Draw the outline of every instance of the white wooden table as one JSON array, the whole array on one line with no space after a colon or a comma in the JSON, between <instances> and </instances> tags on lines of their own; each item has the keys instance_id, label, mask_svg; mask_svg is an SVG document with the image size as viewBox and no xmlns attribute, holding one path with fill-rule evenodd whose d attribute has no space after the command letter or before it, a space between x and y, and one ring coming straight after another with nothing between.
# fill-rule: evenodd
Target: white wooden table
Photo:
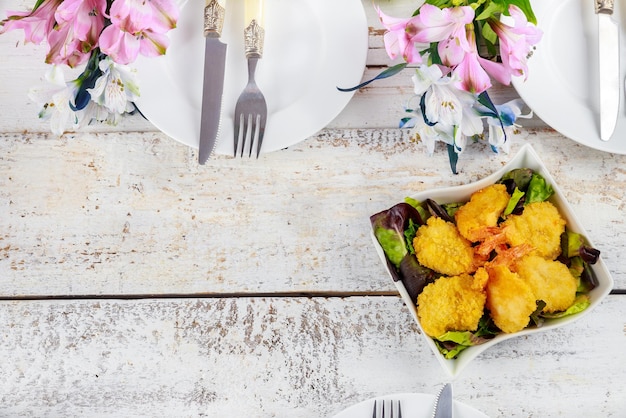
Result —
<instances>
[{"instance_id":1,"label":"white wooden table","mask_svg":"<svg viewBox=\"0 0 626 418\"><path fill-rule=\"evenodd\" d=\"M489 153L483 146L472 146L461 156L458 176L451 175L443 148L430 158L396 127L404 98L411 95L410 71L358 92L343 112L325 129L295 146L248 161L218 156L202 167L197 164L197 151L175 142L138 117L129 117L116 127L97 126L58 138L48 133L48 125L36 119L37 107L29 102L25 93L44 73L42 48L23 46L21 33L0 35L0 412L0 416L145 416L328 417L361 400L396 392L433 393L448 379L423 340L374 251L369 236L369 216L420 190L472 182L489 174L511 157ZM485 352L455 380L455 398L493 417L624 416L626 409L626 247L625 234L626 156L603 153L576 144L534 118L528 136L512 144L511 156L526 142L535 147L600 250L615 280L615 290L596 310L573 325L533 337L512 339ZM364 80L388 64L382 45L382 34L369 1L363 1L370 20L370 52ZM27 7L31 0L4 0L0 12ZM517 97L513 88L501 87L495 93L497 101ZM407 1L388 4L390 9L409 10Z\"/></svg>"}]
</instances>

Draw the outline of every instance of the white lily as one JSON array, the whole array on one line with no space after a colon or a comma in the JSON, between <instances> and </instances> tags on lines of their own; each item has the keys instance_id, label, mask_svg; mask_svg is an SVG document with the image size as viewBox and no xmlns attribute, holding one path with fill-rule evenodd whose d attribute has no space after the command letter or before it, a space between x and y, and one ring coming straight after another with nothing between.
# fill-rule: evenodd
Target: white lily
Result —
<instances>
[{"instance_id":1,"label":"white lily","mask_svg":"<svg viewBox=\"0 0 626 418\"><path fill-rule=\"evenodd\" d=\"M111 114L113 119L108 117L105 119L117 121L117 116L133 110L132 102L139 96L139 89L136 80L135 72L125 65L116 64L108 56L99 62L99 67L103 74L96 81L94 88L86 90L91 94L92 101L106 109Z\"/></svg>"},{"instance_id":2,"label":"white lily","mask_svg":"<svg viewBox=\"0 0 626 418\"><path fill-rule=\"evenodd\" d=\"M50 119L51 131L60 137L68 128L75 129L79 126L79 115L70 107L73 105L76 92L76 87L71 83L66 83L63 71L58 65L52 65L45 75L46 85L41 87L32 87L29 93L29 99L43 107L38 116L43 119Z\"/></svg>"},{"instance_id":3,"label":"white lily","mask_svg":"<svg viewBox=\"0 0 626 418\"><path fill-rule=\"evenodd\" d=\"M525 115L522 114L522 109L523 103L521 99L516 99L500 105L496 105L496 109L500 113L502 120L492 117L487 118L488 128L488 141L494 150L501 149L507 154L510 149L510 137L514 135L520 135L522 131L520 130L521 125L515 123L518 118L532 118L533 114L532 111Z\"/></svg>"}]
</instances>

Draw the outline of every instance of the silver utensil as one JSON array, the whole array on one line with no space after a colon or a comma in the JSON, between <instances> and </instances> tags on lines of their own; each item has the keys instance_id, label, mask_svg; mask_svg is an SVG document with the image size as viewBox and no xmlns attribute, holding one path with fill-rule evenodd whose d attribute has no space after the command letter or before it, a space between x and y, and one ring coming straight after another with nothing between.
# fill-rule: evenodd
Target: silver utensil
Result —
<instances>
[{"instance_id":1,"label":"silver utensil","mask_svg":"<svg viewBox=\"0 0 626 418\"><path fill-rule=\"evenodd\" d=\"M452 418L452 408L453 402L452 391L452 387L450 383L447 383L441 390L437 396L435 403L435 407L433 411L432 418Z\"/></svg>"},{"instance_id":2,"label":"silver utensil","mask_svg":"<svg viewBox=\"0 0 626 418\"><path fill-rule=\"evenodd\" d=\"M598 17L599 56L598 58L600 85L600 138L604 141L608 141L611 137L613 133L617 122L620 99L620 72L619 29L617 24L612 18L614 7L614 0L595 0L595 12Z\"/></svg>"},{"instance_id":3,"label":"silver utensil","mask_svg":"<svg viewBox=\"0 0 626 418\"><path fill-rule=\"evenodd\" d=\"M227 46L220 41L225 15L224 0L206 0L206 5L204 11L204 25L205 47L203 88L198 160L199 164L204 164L208 159L215 146L220 123Z\"/></svg>"},{"instance_id":4,"label":"silver utensil","mask_svg":"<svg viewBox=\"0 0 626 418\"><path fill-rule=\"evenodd\" d=\"M385 400L381 400L379 405L376 399L375 401L372 414L372 418L402 418L401 405L400 400L389 400L387 403Z\"/></svg>"},{"instance_id":5,"label":"silver utensil","mask_svg":"<svg viewBox=\"0 0 626 418\"><path fill-rule=\"evenodd\" d=\"M248 157L252 156L253 146L256 142L256 158L259 156L263 141L267 118L267 105L264 97L256 83L255 78L256 65L263 54L263 47L265 31L263 20L263 0L246 0L245 4L246 26L244 32L245 52L248 63L248 81L236 104L234 122L234 155L236 157L239 149L242 158L246 147L248 151Z\"/></svg>"}]
</instances>

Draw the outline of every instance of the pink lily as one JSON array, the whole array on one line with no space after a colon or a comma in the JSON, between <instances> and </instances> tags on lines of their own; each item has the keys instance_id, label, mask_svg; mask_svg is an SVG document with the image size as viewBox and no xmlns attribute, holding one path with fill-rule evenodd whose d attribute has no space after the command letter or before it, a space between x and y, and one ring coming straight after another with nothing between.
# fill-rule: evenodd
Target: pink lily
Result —
<instances>
[{"instance_id":1,"label":"pink lily","mask_svg":"<svg viewBox=\"0 0 626 418\"><path fill-rule=\"evenodd\" d=\"M51 31L55 24L55 12L57 8L64 0L44 0L42 4L35 10L28 12L7 12L7 19L1 22L4 24L0 29L0 34L17 29L23 29L25 34L25 41L36 44L40 44L47 36Z\"/></svg>"},{"instance_id":2,"label":"pink lily","mask_svg":"<svg viewBox=\"0 0 626 418\"><path fill-rule=\"evenodd\" d=\"M66 24L51 31L48 36L48 41L50 48L46 56L46 63L53 64L66 64L73 68L87 61L89 57L91 48L83 48L83 43L74 36L73 24Z\"/></svg>"},{"instance_id":3,"label":"pink lily","mask_svg":"<svg viewBox=\"0 0 626 418\"><path fill-rule=\"evenodd\" d=\"M489 23L491 27L498 36L500 41L500 52L503 66L507 69L509 74L508 79L504 84L509 84L511 75L527 77L527 60L532 50L532 47L538 43L542 36L542 31L533 25L529 25L525 14L516 6L510 4L509 11L514 22L514 26L507 25L496 19L489 19Z\"/></svg>"},{"instance_id":4,"label":"pink lily","mask_svg":"<svg viewBox=\"0 0 626 418\"><path fill-rule=\"evenodd\" d=\"M143 31L148 29L157 33L165 33L175 27L179 16L179 10L176 4L173 0L115 0L111 6L110 15L113 24L122 27L126 31L133 33Z\"/></svg>"},{"instance_id":5,"label":"pink lily","mask_svg":"<svg viewBox=\"0 0 626 418\"><path fill-rule=\"evenodd\" d=\"M410 39L421 29L419 17L405 18L397 18L389 16L383 13L379 7L377 9L380 21L388 29L384 36L384 43L388 55L392 60L396 58L401 55L407 63L422 63L422 58L415 43Z\"/></svg>"},{"instance_id":6,"label":"pink lily","mask_svg":"<svg viewBox=\"0 0 626 418\"><path fill-rule=\"evenodd\" d=\"M491 81L489 76L485 70L481 65L481 59L478 54L473 27L467 27L467 37L469 48L465 53L463 59L455 68L453 73L457 75L460 80L457 85L458 88L472 93L479 94L491 87Z\"/></svg>"},{"instance_id":7,"label":"pink lily","mask_svg":"<svg viewBox=\"0 0 626 418\"><path fill-rule=\"evenodd\" d=\"M55 15L56 20L59 26L67 24L73 26L73 33L74 37L86 43L93 49L97 45L99 36L104 27L105 21L104 22L107 4L107 0L64 0L62 4L57 9Z\"/></svg>"},{"instance_id":8,"label":"pink lily","mask_svg":"<svg viewBox=\"0 0 626 418\"><path fill-rule=\"evenodd\" d=\"M106 27L100 37L100 47L103 53L109 56L118 64L128 64L134 61L139 54L151 57L164 54L169 44L169 38L164 34L169 30L175 27L179 14L176 3L171 0L115 0L111 6L110 17L112 24Z\"/></svg>"},{"instance_id":9,"label":"pink lily","mask_svg":"<svg viewBox=\"0 0 626 418\"><path fill-rule=\"evenodd\" d=\"M474 11L470 6L453 7L441 9L435 6L428 4L423 4L420 9L419 17L422 24L423 28L414 35L411 40L415 42L429 43L434 42L439 42L438 51L444 65L451 67L455 66L463 60L465 53L469 48L465 26L471 24L475 16Z\"/></svg>"},{"instance_id":10,"label":"pink lily","mask_svg":"<svg viewBox=\"0 0 626 418\"><path fill-rule=\"evenodd\" d=\"M100 47L103 53L109 56L114 62L125 65L135 61L137 57L140 53L145 56L152 57L164 54L169 44L169 38L164 34L156 33L148 30L132 33L123 30L119 27L115 25L110 25L105 28L100 37Z\"/></svg>"}]
</instances>

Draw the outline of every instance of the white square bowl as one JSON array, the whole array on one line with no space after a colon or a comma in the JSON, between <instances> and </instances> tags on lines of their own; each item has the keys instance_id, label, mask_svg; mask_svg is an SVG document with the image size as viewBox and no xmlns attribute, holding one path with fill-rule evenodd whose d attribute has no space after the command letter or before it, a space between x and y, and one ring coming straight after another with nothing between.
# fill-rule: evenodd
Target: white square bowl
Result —
<instances>
[{"instance_id":1,"label":"white square bowl","mask_svg":"<svg viewBox=\"0 0 626 418\"><path fill-rule=\"evenodd\" d=\"M601 256L597 262L590 266L594 273L598 282L597 286L589 292L590 306L582 312L557 319L547 319L541 327L532 326L515 333L502 333L485 343L467 348L460 353L456 359L446 359L439 351L433 340L425 334L418 319L415 301L410 298L409 294L401 281L394 281L399 293L415 319L422 335L433 352L438 361L451 378L456 378L467 365L484 351L506 339L543 332L570 324L591 312L610 292L613 287L613 280ZM469 201L471 195L475 192L497 182L506 173L517 168L529 168L542 176L552 187L555 193L548 199L558 208L560 213L567 222L567 228L571 231L582 234L593 248L601 249L588 240L588 235L572 210L555 181L530 145L524 145L515 157L500 169L489 176L476 182L464 185L446 188L440 188L421 192L411 197L419 201L425 201L428 197L440 204ZM371 235L378 254L387 269L389 276L393 279L385 255L372 230Z\"/></svg>"}]
</instances>

